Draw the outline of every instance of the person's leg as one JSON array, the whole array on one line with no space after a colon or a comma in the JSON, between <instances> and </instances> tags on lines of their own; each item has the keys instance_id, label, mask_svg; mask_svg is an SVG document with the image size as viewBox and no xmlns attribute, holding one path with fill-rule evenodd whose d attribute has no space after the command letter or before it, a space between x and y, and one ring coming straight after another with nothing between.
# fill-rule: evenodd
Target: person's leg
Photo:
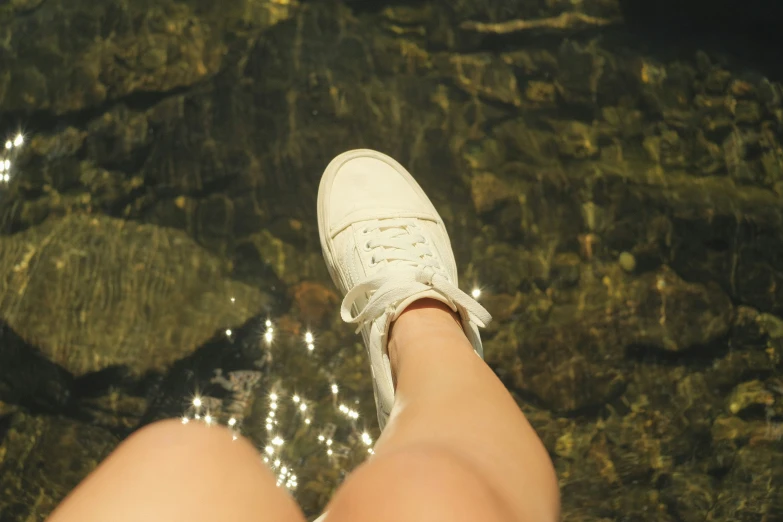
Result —
<instances>
[{"instance_id":1,"label":"person's leg","mask_svg":"<svg viewBox=\"0 0 783 522\"><path fill-rule=\"evenodd\" d=\"M389 422L375 447L375 455L352 473L336 493L327 509L327 522L374 520L380 522L397 520L439 522L478 520L489 522L551 522L559 519L559 491L552 463L542 443L505 387L483 360L476 356L455 315L442 303L428 298L414 303L404 311L393 325L388 348L394 371L396 388L395 401Z\"/></svg>"},{"instance_id":2,"label":"person's leg","mask_svg":"<svg viewBox=\"0 0 783 522\"><path fill-rule=\"evenodd\" d=\"M243 437L233 442L231 432L223 427L211 427L198 423L183 424L176 419L156 423L139 430L125 441L61 503L48 520L52 522L172 522L176 521L199 522L213 522L217 520L246 521L305 522L303 514L291 496L276 485L275 479L254 447Z\"/></svg>"}]
</instances>

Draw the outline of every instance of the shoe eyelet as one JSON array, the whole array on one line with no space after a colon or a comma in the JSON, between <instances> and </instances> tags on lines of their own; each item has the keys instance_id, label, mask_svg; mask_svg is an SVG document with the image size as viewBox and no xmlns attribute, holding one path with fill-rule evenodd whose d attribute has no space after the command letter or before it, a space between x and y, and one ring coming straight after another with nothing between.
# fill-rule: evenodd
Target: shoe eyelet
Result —
<instances>
[{"instance_id":1,"label":"shoe eyelet","mask_svg":"<svg viewBox=\"0 0 783 522\"><path fill-rule=\"evenodd\" d=\"M363 249L363 251L368 252L372 250L369 244L369 241L368 241L364 244Z\"/></svg>"}]
</instances>

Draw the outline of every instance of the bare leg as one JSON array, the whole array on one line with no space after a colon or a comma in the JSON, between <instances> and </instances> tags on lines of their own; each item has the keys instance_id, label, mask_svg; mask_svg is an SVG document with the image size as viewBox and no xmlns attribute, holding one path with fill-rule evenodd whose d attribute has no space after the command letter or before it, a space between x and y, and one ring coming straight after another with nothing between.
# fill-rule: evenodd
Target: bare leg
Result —
<instances>
[{"instance_id":1,"label":"bare leg","mask_svg":"<svg viewBox=\"0 0 783 522\"><path fill-rule=\"evenodd\" d=\"M475 355L455 315L439 301L425 299L412 304L393 325L389 346L396 384L395 404L389 422L375 447L375 456L356 470L336 494L329 507L327 520L428 520L433 522L459 520L552 522L559 518L559 491L552 463L542 443L506 389L489 367ZM484 515L479 518L468 513L472 505Z\"/></svg>"},{"instance_id":2,"label":"bare leg","mask_svg":"<svg viewBox=\"0 0 783 522\"><path fill-rule=\"evenodd\" d=\"M275 479L262 461L260 455L249 442L243 439L232 441L232 434L224 428L193 424L183 425L178 419L155 423L133 434L67 497L50 518L49 522L86 522L97 521L128 522L212 522L217 520L244 521L304 522L305 518L293 499L276 485Z\"/></svg>"}]
</instances>

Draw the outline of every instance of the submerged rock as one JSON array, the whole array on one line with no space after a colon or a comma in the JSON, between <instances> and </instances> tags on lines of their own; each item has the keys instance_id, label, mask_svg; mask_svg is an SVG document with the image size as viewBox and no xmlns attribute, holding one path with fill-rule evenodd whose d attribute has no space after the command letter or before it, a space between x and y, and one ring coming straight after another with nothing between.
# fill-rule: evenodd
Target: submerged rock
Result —
<instances>
[{"instance_id":1,"label":"submerged rock","mask_svg":"<svg viewBox=\"0 0 783 522\"><path fill-rule=\"evenodd\" d=\"M17 8L28 10L24 17L0 10L0 19L11 54L5 58L4 72L10 76L11 82L0 82L0 105L6 110L45 110L61 114L98 106L102 103L140 92L166 92L198 83L215 75L222 65L228 48L226 37L230 32L253 27L260 30L290 16L296 6L295 2L232 0L219 6L199 5L169 1L152 5L122 0L103 2L53 0L45 2L27 2Z\"/></svg>"},{"instance_id":2,"label":"submerged rock","mask_svg":"<svg viewBox=\"0 0 783 522\"><path fill-rule=\"evenodd\" d=\"M30 157L16 156L11 183L0 182L4 236L0 241L0 325L3 329L0 374L0 437L9 424L4 461L37 462L23 455L43 427L20 419L30 407L86 416L113 431L127 430L144 419L182 414L183 396L222 367L226 378L251 375L257 388L215 398L226 412L244 415L243 433L265 448L270 390L283 381L316 413L311 426L289 424L283 401L275 417L293 434L284 447L302 465L297 499L309 519L317 515L346 474L368 454L344 408L357 408L365 421L376 414L362 343L337 318L338 301L318 250L314 201L319 177L330 158L348 148L373 147L394 156L418 179L447 223L464 291L476 286L496 320L483 334L487 361L543 439L557 467L566 521L646 520L679 521L780 518L781 362L783 358L783 177L781 84L712 53L650 47L631 27L607 27L633 6L613 0L518 2L463 0L417 3L256 1L143 3L17 0L0 8L0 34L9 45L1 51L0 100L13 118L31 110ZM15 520L34 519L39 488L72 487L74 477L55 467L73 465L68 459L44 463L45 475L9 487ZM275 286L282 297L272 312L275 350L258 353L265 326L246 318L267 308L262 290ZM138 378L139 372L170 367L160 388ZM315 426L334 436L334 459L313 435ZM112 363L133 369L119 387ZM301 339L312 326L317 339L312 352ZM2 467L7 486L17 468ZM50 360L30 359L37 348ZM85 387L101 396L79 396ZM129 219L124 225L102 213Z\"/></svg>"},{"instance_id":3,"label":"submerged rock","mask_svg":"<svg viewBox=\"0 0 783 522\"><path fill-rule=\"evenodd\" d=\"M136 374L162 368L191 352L222 329L243 323L262 309L267 297L257 289L231 280L229 264L207 252L182 232L103 217L73 214L62 218L52 218L41 225L11 237L0 237L0 273L7 274L0 282L0 317L28 343L39 348L49 359L77 375L116 365L126 365Z\"/></svg>"}]
</instances>

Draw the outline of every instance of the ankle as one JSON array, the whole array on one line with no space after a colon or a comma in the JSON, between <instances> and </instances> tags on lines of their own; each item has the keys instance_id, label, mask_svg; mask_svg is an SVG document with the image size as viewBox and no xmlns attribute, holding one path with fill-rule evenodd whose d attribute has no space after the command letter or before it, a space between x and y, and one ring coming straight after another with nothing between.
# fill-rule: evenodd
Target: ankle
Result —
<instances>
[{"instance_id":1,"label":"ankle","mask_svg":"<svg viewBox=\"0 0 783 522\"><path fill-rule=\"evenodd\" d=\"M415 332L423 327L429 328L434 327L452 327L455 325L462 331L462 325L460 316L445 304L443 302L430 298L424 298L411 303L398 317L390 326L389 333L389 337L390 341L396 337L407 337L410 333L418 334Z\"/></svg>"},{"instance_id":2,"label":"ankle","mask_svg":"<svg viewBox=\"0 0 783 522\"><path fill-rule=\"evenodd\" d=\"M418 339L425 338L434 334L439 335L451 333L464 334L460 316L443 303L435 299L425 298L414 302L406 308L390 326L388 337L387 349L392 369L392 374L395 390L397 385L397 378L402 348L410 346Z\"/></svg>"}]
</instances>

